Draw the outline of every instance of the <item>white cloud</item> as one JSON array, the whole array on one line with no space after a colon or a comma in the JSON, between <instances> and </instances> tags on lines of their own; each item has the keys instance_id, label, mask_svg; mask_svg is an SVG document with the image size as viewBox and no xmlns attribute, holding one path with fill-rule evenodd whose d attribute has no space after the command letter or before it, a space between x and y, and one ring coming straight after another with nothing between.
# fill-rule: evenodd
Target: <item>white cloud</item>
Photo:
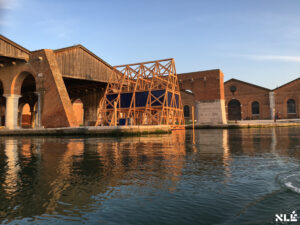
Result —
<instances>
[{"instance_id":1,"label":"white cloud","mask_svg":"<svg viewBox=\"0 0 300 225\"><path fill-rule=\"evenodd\" d=\"M253 60L266 61L280 61L291 62L295 62L300 63L300 56L296 56L278 55L260 55L250 54L248 55L239 55L242 57Z\"/></svg>"},{"instance_id":2,"label":"white cloud","mask_svg":"<svg viewBox=\"0 0 300 225\"><path fill-rule=\"evenodd\" d=\"M10 10L14 9L19 6L19 4L18 0L0 0L0 9Z\"/></svg>"}]
</instances>

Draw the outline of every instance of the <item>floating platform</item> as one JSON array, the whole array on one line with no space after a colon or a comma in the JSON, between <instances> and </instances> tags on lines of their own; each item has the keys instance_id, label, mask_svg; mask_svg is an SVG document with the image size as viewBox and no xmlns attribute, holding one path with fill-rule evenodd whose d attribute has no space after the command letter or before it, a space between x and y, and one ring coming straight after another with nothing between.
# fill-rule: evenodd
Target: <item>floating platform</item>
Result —
<instances>
[{"instance_id":1,"label":"floating platform","mask_svg":"<svg viewBox=\"0 0 300 225\"><path fill-rule=\"evenodd\" d=\"M136 136L146 134L156 134L171 133L172 128L168 125L146 125L144 126L100 126L96 127L92 126L80 127L71 128L67 127L61 128L45 128L21 129L10 130L4 128L0 129L0 136L111 136L109 137L118 136Z\"/></svg>"}]
</instances>

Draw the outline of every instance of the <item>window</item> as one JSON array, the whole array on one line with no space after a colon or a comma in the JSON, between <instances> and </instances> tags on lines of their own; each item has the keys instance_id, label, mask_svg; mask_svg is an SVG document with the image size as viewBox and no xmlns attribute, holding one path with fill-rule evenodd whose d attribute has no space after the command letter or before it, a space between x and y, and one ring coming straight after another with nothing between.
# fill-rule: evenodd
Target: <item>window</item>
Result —
<instances>
[{"instance_id":1,"label":"window","mask_svg":"<svg viewBox=\"0 0 300 225\"><path fill-rule=\"evenodd\" d=\"M190 110L188 105L185 105L184 108L184 117L190 117Z\"/></svg>"},{"instance_id":2,"label":"window","mask_svg":"<svg viewBox=\"0 0 300 225\"><path fill-rule=\"evenodd\" d=\"M295 114L296 112L296 104L294 99L289 99L287 102L287 112L290 114Z\"/></svg>"},{"instance_id":3,"label":"window","mask_svg":"<svg viewBox=\"0 0 300 225\"><path fill-rule=\"evenodd\" d=\"M253 101L255 102L252 102L252 115L258 115L260 113L259 110L259 103L257 101Z\"/></svg>"}]
</instances>

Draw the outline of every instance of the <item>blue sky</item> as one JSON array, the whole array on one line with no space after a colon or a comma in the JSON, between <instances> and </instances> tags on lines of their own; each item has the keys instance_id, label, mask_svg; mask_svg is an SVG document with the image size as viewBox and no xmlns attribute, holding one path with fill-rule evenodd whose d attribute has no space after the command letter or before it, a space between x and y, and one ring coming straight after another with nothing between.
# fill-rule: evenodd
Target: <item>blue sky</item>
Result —
<instances>
[{"instance_id":1,"label":"blue sky","mask_svg":"<svg viewBox=\"0 0 300 225\"><path fill-rule=\"evenodd\" d=\"M206 70L219 68L224 72L225 80L236 78L269 88L274 88L299 77L300 76L300 0L209 0L205 1L197 0L184 0L180 1L156 0L149 1L113 0L108 1L94 0L0 0L0 33L30 50L35 50L44 48L55 49L80 43L112 65L116 65L137 62L174 57L178 73Z\"/></svg>"}]
</instances>

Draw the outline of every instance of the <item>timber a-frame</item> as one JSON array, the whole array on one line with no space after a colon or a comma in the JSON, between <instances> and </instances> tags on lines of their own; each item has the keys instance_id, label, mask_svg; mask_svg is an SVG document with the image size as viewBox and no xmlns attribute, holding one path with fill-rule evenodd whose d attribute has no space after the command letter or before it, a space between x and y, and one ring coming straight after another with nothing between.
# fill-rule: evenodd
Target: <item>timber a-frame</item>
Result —
<instances>
[{"instance_id":1,"label":"timber a-frame","mask_svg":"<svg viewBox=\"0 0 300 225\"><path fill-rule=\"evenodd\" d=\"M104 96L100 102L98 116L96 126L137 125L160 125L183 126L184 122L183 110L174 58L161 60L117 66L113 68L111 77L114 78L108 84ZM114 79L117 77L117 81Z\"/></svg>"}]
</instances>

